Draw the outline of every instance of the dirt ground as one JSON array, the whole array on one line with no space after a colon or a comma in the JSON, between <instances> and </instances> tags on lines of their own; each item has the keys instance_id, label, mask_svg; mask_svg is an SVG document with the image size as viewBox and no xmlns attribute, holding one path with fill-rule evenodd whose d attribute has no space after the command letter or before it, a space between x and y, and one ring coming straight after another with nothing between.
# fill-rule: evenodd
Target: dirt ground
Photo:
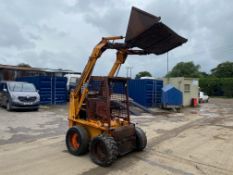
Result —
<instances>
[{"instance_id":1,"label":"dirt ground","mask_svg":"<svg viewBox=\"0 0 233 175\"><path fill-rule=\"evenodd\" d=\"M76 157L71 155L67 152L64 140L67 127L67 106L42 107L39 112L8 112L4 109L0 108L0 175L7 175L17 174L22 175L34 175L49 174L76 175L80 174L89 175L114 175L118 174L125 175L129 174L140 175L152 175L156 174L163 175L194 175L198 174L223 175L233 175L233 99L226 99L214 98L207 104L202 104L200 108L186 108L180 113L171 113L155 115L145 114L138 116L132 116L134 122L138 123L139 126L145 130L148 138L148 144L146 148L143 152L135 152L118 159L111 167L105 168L100 167L91 162L88 154L80 157Z\"/></svg>"}]
</instances>

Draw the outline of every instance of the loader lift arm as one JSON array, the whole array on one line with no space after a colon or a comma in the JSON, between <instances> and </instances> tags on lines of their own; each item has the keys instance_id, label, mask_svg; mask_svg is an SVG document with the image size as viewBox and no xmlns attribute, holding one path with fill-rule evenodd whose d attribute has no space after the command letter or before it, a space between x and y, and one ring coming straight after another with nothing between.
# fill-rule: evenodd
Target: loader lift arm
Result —
<instances>
[{"instance_id":1,"label":"loader lift arm","mask_svg":"<svg viewBox=\"0 0 233 175\"><path fill-rule=\"evenodd\" d=\"M102 39L95 47L92 52L80 78L79 82L73 91L71 92L70 97L70 101L69 120L74 120L77 118L84 101L85 98L88 93L88 87L87 89L88 82L89 80L97 60L107 48L109 41L119 40L124 38L121 36L114 36L112 37L108 37L102 38Z\"/></svg>"},{"instance_id":2,"label":"loader lift arm","mask_svg":"<svg viewBox=\"0 0 233 175\"><path fill-rule=\"evenodd\" d=\"M120 36L105 37L96 45L92 52L80 78L79 82L75 88L70 94L69 121L69 126L73 126L75 120L79 118L79 114L82 106L88 93L88 83L97 60L102 54L106 49L113 49L117 50L115 63L114 63L112 68L108 75L110 77L114 77L116 72L125 61L128 55L144 55L152 53L158 55L165 53L181 45L188 40L180 36L160 21L161 18L154 16L134 7L133 6L131 13L124 43L118 43L114 41L124 39L124 37ZM133 50L134 47L140 48L142 50Z\"/></svg>"},{"instance_id":3,"label":"loader lift arm","mask_svg":"<svg viewBox=\"0 0 233 175\"><path fill-rule=\"evenodd\" d=\"M122 63L123 65L125 61L126 60L128 55L145 55L149 54L149 53L143 50L139 50L125 49L121 49L117 51L116 55L116 59L108 75L110 77L114 77L115 74L119 69Z\"/></svg>"},{"instance_id":4,"label":"loader lift arm","mask_svg":"<svg viewBox=\"0 0 233 175\"><path fill-rule=\"evenodd\" d=\"M113 36L111 37L104 37L96 46L93 50L86 65L80 78L79 82L73 91L71 92L70 97L70 109L69 120L75 121L75 119L79 118L79 113L81 108L88 93L88 83L90 79L92 73L97 60L102 54L105 50L110 49L115 49L117 50L115 63L114 63L112 68L108 75L109 77L113 77L119 68L125 61L128 55L141 55L150 54L142 50L136 50L128 49L126 45L123 43L119 43L109 42L112 41L119 40L124 38L121 36Z\"/></svg>"}]
</instances>

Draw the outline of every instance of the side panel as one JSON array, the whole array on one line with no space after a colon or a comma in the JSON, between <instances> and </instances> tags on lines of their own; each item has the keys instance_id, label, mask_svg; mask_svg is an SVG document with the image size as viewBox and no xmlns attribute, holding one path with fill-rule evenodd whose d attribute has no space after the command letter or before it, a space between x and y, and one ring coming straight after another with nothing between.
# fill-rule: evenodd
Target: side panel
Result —
<instances>
[{"instance_id":1,"label":"side panel","mask_svg":"<svg viewBox=\"0 0 233 175\"><path fill-rule=\"evenodd\" d=\"M128 86L129 96L136 102L146 107L160 106L161 102L162 89L163 85L163 81L161 80L142 79L137 79L139 80L129 80Z\"/></svg>"},{"instance_id":2,"label":"side panel","mask_svg":"<svg viewBox=\"0 0 233 175\"><path fill-rule=\"evenodd\" d=\"M116 141L118 145L118 148L120 155L124 155L134 150L136 145L136 138L135 127L132 123L131 125L123 126L115 129L112 133L112 135Z\"/></svg>"}]
</instances>

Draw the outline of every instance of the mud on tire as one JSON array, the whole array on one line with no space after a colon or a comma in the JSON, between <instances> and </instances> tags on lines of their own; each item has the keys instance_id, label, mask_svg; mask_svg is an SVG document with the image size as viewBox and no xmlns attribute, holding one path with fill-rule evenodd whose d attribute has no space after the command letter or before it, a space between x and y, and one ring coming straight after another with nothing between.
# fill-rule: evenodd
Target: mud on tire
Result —
<instances>
[{"instance_id":1,"label":"mud on tire","mask_svg":"<svg viewBox=\"0 0 233 175\"><path fill-rule=\"evenodd\" d=\"M117 159L118 155L118 149L117 144L113 137L102 135L96 137L91 141L89 149L90 155L91 158L93 162L101 166L109 166Z\"/></svg>"}]
</instances>

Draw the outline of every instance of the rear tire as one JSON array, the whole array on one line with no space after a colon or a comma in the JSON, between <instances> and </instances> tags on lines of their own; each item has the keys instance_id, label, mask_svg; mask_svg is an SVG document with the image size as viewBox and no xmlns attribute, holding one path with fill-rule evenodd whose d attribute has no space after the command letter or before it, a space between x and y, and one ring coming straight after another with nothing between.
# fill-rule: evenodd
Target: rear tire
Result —
<instances>
[{"instance_id":1,"label":"rear tire","mask_svg":"<svg viewBox=\"0 0 233 175\"><path fill-rule=\"evenodd\" d=\"M87 130L82 126L74 126L68 129L66 136L66 145L69 152L74 155L80 155L84 154L88 151L89 137Z\"/></svg>"},{"instance_id":2,"label":"rear tire","mask_svg":"<svg viewBox=\"0 0 233 175\"><path fill-rule=\"evenodd\" d=\"M118 150L117 144L113 137L102 135L96 137L91 141L89 149L90 155L91 158L93 162L101 166L102 166L106 167L111 165L117 158L119 153Z\"/></svg>"},{"instance_id":3,"label":"rear tire","mask_svg":"<svg viewBox=\"0 0 233 175\"><path fill-rule=\"evenodd\" d=\"M137 127L135 128L136 132L136 149L137 151L141 151L146 147L147 143L147 138L145 132L140 128Z\"/></svg>"}]
</instances>

